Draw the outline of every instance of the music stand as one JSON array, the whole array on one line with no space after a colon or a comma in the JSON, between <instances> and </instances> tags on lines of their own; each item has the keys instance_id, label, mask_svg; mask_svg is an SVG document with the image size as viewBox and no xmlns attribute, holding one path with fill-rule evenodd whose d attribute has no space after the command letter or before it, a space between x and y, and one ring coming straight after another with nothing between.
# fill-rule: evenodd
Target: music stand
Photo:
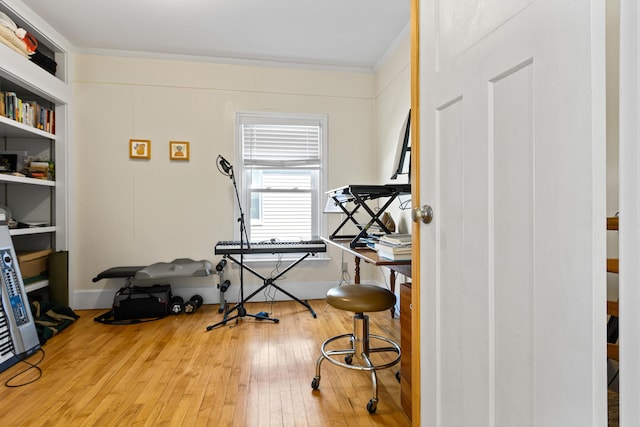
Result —
<instances>
[{"instance_id":1,"label":"music stand","mask_svg":"<svg viewBox=\"0 0 640 427\"><path fill-rule=\"evenodd\" d=\"M235 192L240 215L238 219L240 235L240 300L233 308L224 311L223 321L207 326L206 330L209 331L219 326L225 325L226 323L235 319L237 325L240 318L251 317L260 320L266 320L278 323L280 319L260 315L247 313L244 304L244 291L243 293L244 283L244 243L246 242L247 251L250 247L250 245L246 229L244 215L235 176L232 165L219 154L216 162L218 169L222 174L231 178ZM236 315L229 317L228 316L232 311L237 311Z\"/></svg>"}]
</instances>

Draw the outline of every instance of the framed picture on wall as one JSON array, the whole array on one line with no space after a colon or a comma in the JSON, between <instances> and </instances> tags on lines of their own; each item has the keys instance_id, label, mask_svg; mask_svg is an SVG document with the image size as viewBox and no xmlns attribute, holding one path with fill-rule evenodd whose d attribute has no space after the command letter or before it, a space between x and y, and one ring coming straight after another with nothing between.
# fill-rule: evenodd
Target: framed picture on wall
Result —
<instances>
[{"instance_id":1,"label":"framed picture on wall","mask_svg":"<svg viewBox=\"0 0 640 427\"><path fill-rule=\"evenodd\" d=\"M129 144L129 157L137 159L151 159L151 140L146 140L130 139Z\"/></svg>"},{"instance_id":2,"label":"framed picture on wall","mask_svg":"<svg viewBox=\"0 0 640 427\"><path fill-rule=\"evenodd\" d=\"M189 150L189 142L181 141L170 141L170 160L189 160L190 153Z\"/></svg>"}]
</instances>

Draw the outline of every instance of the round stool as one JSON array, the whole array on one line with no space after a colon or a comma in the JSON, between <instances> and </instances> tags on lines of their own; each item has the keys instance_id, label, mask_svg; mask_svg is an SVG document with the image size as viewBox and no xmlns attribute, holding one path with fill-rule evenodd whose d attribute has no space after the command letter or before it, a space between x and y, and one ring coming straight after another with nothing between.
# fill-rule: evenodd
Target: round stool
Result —
<instances>
[{"instance_id":1,"label":"round stool","mask_svg":"<svg viewBox=\"0 0 640 427\"><path fill-rule=\"evenodd\" d=\"M400 360L401 351L399 345L389 338L369 333L369 317L363 313L389 310L395 305L396 297L391 291L377 286L360 284L358 285L346 285L333 288L327 292L327 303L334 307L342 310L355 312L353 319L353 333L342 334L327 339L321 346L321 355L316 362L316 374L311 383L312 389L318 389L321 377L320 370L321 364L325 359L334 364L345 368L370 372L373 386L372 398L367 405L368 413L374 413L377 408L378 399L376 371L396 365ZM396 357L389 362L374 364L370 357L370 353L394 352ZM328 346L335 341L345 341L346 348L341 349L329 349ZM380 342L386 346L376 347L370 344Z\"/></svg>"}]
</instances>

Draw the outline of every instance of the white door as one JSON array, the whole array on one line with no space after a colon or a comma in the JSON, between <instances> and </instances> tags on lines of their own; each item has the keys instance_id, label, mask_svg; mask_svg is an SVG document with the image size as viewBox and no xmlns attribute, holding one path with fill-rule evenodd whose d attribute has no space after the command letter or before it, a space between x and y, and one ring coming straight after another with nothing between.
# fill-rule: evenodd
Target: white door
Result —
<instances>
[{"instance_id":1,"label":"white door","mask_svg":"<svg viewBox=\"0 0 640 427\"><path fill-rule=\"evenodd\" d=\"M420 201L434 207L433 223L420 226L420 417L422 426L563 426L606 426L606 407L605 158L604 0L434 0L420 2Z\"/></svg>"}]
</instances>

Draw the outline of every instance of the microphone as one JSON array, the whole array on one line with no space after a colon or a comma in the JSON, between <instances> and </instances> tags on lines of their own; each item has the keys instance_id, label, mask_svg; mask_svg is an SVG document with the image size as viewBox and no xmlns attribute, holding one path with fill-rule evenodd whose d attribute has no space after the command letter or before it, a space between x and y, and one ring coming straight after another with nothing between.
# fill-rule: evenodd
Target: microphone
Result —
<instances>
[{"instance_id":1,"label":"microphone","mask_svg":"<svg viewBox=\"0 0 640 427\"><path fill-rule=\"evenodd\" d=\"M230 173L232 169L232 165L223 157L220 154L218 157L218 161L220 166L225 173L228 174Z\"/></svg>"}]
</instances>

